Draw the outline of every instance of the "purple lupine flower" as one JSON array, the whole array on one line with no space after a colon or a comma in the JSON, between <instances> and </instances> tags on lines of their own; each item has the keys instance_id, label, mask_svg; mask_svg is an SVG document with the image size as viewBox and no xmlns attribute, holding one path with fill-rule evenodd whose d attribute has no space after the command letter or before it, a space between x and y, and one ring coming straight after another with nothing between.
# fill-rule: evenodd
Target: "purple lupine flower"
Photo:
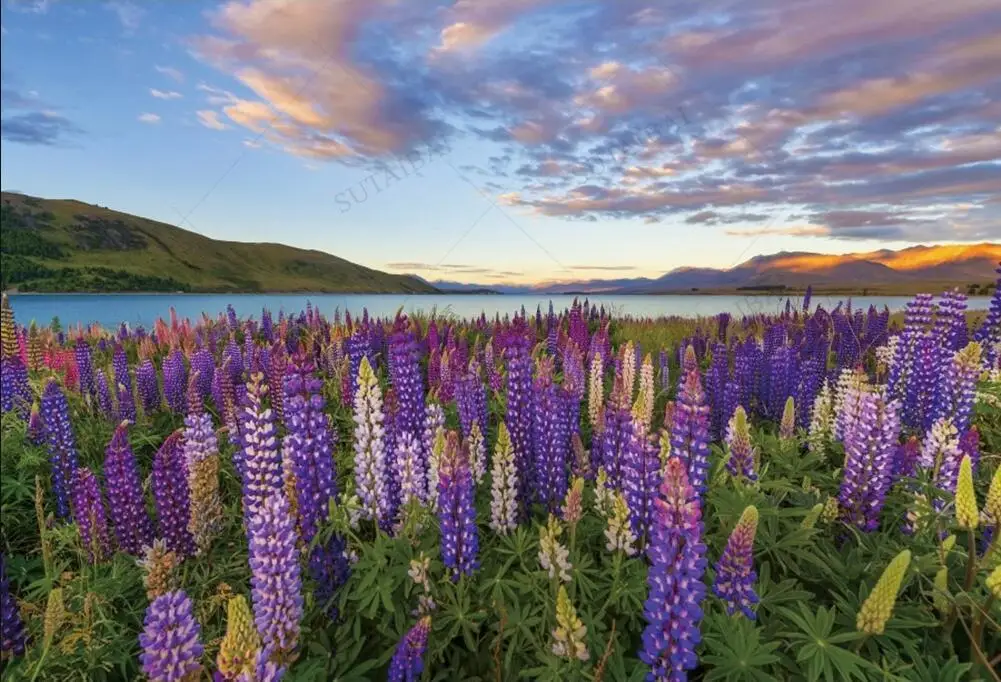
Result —
<instances>
[{"instance_id":1,"label":"purple lupine flower","mask_svg":"<svg viewBox=\"0 0 1001 682\"><path fill-rule=\"evenodd\" d=\"M748 506L730 535L721 557L715 567L715 579L712 590L724 602L728 614L733 615L738 609L748 618L753 620L757 617L752 608L759 600L754 588L757 576L753 565L753 547L758 521L758 512L755 506Z\"/></svg>"},{"instance_id":2,"label":"purple lupine flower","mask_svg":"<svg viewBox=\"0 0 1001 682\"><path fill-rule=\"evenodd\" d=\"M242 353L234 338L231 335L223 351L223 363L228 362L228 371L234 385L245 383L244 373L245 369Z\"/></svg>"},{"instance_id":3,"label":"purple lupine flower","mask_svg":"<svg viewBox=\"0 0 1001 682\"><path fill-rule=\"evenodd\" d=\"M839 497L839 505L847 522L866 532L876 531L879 524L879 516L892 483L900 431L899 402L894 400L888 401L874 392L862 389L850 389L860 392L860 416L847 424L844 436L845 448L845 466Z\"/></svg>"},{"instance_id":4,"label":"purple lupine flower","mask_svg":"<svg viewBox=\"0 0 1001 682\"><path fill-rule=\"evenodd\" d=\"M756 453L752 443L746 412L743 407L738 405L730 419L725 437L725 442L729 451L726 467L730 474L735 477L743 477L752 482L757 480L756 465L755 467Z\"/></svg>"},{"instance_id":5,"label":"purple lupine flower","mask_svg":"<svg viewBox=\"0 0 1001 682\"><path fill-rule=\"evenodd\" d=\"M552 512L564 501L568 486L570 438L568 419L566 415L568 398L564 389L553 381L553 358L545 357L539 360L537 376L533 389L534 403L533 407L534 479L536 483L535 501L547 505Z\"/></svg>"},{"instance_id":6,"label":"purple lupine flower","mask_svg":"<svg viewBox=\"0 0 1001 682\"><path fill-rule=\"evenodd\" d=\"M478 567L478 532L473 502L474 486L468 455L460 445L457 434L453 431L448 433L445 450L438 467L438 512L440 525L442 561L451 574L452 580L457 581L462 574L469 575Z\"/></svg>"},{"instance_id":7,"label":"purple lupine flower","mask_svg":"<svg viewBox=\"0 0 1001 682\"><path fill-rule=\"evenodd\" d=\"M722 435L726 421L731 416L724 412L726 391L729 375L729 363L728 350L725 344L718 342L712 346L712 358L706 382L708 397L708 402L711 407L710 414L711 432L715 439Z\"/></svg>"},{"instance_id":8,"label":"purple lupine flower","mask_svg":"<svg viewBox=\"0 0 1001 682\"><path fill-rule=\"evenodd\" d=\"M310 575L316 583L314 595L317 603L325 608L325 612L331 620L336 621L339 616L338 608L332 600L339 590L347 581L350 575L350 563L346 554L347 546L346 541L341 535L333 534L325 543L321 543L314 547L310 553L308 564Z\"/></svg>"},{"instance_id":9,"label":"purple lupine flower","mask_svg":"<svg viewBox=\"0 0 1001 682\"><path fill-rule=\"evenodd\" d=\"M6 572L4 555L0 552L0 660L15 656L22 656L25 652L28 642L28 634L20 615L15 597L11 592L9 580Z\"/></svg>"},{"instance_id":10,"label":"purple lupine flower","mask_svg":"<svg viewBox=\"0 0 1001 682\"><path fill-rule=\"evenodd\" d=\"M158 517L158 536L164 539L168 548L182 557L191 556L195 551L194 541L188 529L188 522L190 515L190 496L187 470L181 440L181 431L176 431L167 437L154 457L151 478L155 504Z\"/></svg>"},{"instance_id":11,"label":"purple lupine flower","mask_svg":"<svg viewBox=\"0 0 1001 682\"><path fill-rule=\"evenodd\" d=\"M96 390L94 372L90 345L87 342L83 337L78 337L75 342L74 349L75 358L79 379L79 385L81 394L85 396L96 397Z\"/></svg>"},{"instance_id":12,"label":"purple lupine flower","mask_svg":"<svg viewBox=\"0 0 1001 682\"><path fill-rule=\"evenodd\" d=\"M27 418L33 399L28 379L27 368L19 355L0 359L0 383L2 383L2 398L0 406L4 412L15 410L21 418Z\"/></svg>"},{"instance_id":13,"label":"purple lupine flower","mask_svg":"<svg viewBox=\"0 0 1001 682\"><path fill-rule=\"evenodd\" d=\"M943 374L941 376L939 393L935 401L933 411L937 418L947 417L951 418L955 427L961 432L965 432L971 425L976 392L976 386L982 368L981 361L981 349L978 343L972 342L946 361Z\"/></svg>"},{"instance_id":14,"label":"purple lupine flower","mask_svg":"<svg viewBox=\"0 0 1001 682\"><path fill-rule=\"evenodd\" d=\"M700 606L706 591L702 580L706 565L705 546L702 541L701 506L698 495L689 482L686 464L676 457L672 457L667 464L660 497L656 500L651 542L648 552L651 562L647 580L649 591L644 607L644 617L648 623L642 635L643 647L639 653L641 660L652 668L648 680L687 680L686 671L694 669L698 663L695 649L701 639L699 627L703 614Z\"/></svg>"},{"instance_id":15,"label":"purple lupine flower","mask_svg":"<svg viewBox=\"0 0 1001 682\"><path fill-rule=\"evenodd\" d=\"M625 444L622 466L623 492L629 511L629 520L633 535L638 539L640 549L646 547L649 538L654 510L654 501L657 497L661 466L659 456L659 449L649 440L645 424L640 420L635 418L626 422L624 434Z\"/></svg>"},{"instance_id":16,"label":"purple lupine flower","mask_svg":"<svg viewBox=\"0 0 1001 682\"><path fill-rule=\"evenodd\" d=\"M424 668L424 655L430 630L431 620L430 616L423 616L404 636L399 643L391 660L388 678L389 682L419 682Z\"/></svg>"},{"instance_id":17,"label":"purple lupine flower","mask_svg":"<svg viewBox=\"0 0 1001 682\"><path fill-rule=\"evenodd\" d=\"M99 563L110 555L111 547L105 507L98 481L91 470L85 467L76 469L72 494L73 516L78 528L82 544L86 548L89 562L93 564Z\"/></svg>"},{"instance_id":18,"label":"purple lupine flower","mask_svg":"<svg viewBox=\"0 0 1001 682\"><path fill-rule=\"evenodd\" d=\"M803 312L805 313L809 311L812 299L812 285L808 285L804 296L802 308Z\"/></svg>"},{"instance_id":19,"label":"purple lupine flower","mask_svg":"<svg viewBox=\"0 0 1001 682\"><path fill-rule=\"evenodd\" d=\"M528 348L528 344L523 335L517 334L505 350L505 356L507 365L506 408L505 421L510 432L515 461L516 470L523 473L519 481L519 505L524 512L533 496L535 482L532 476L533 467L529 466L533 450L532 445L532 362Z\"/></svg>"},{"instance_id":20,"label":"purple lupine flower","mask_svg":"<svg viewBox=\"0 0 1001 682\"><path fill-rule=\"evenodd\" d=\"M46 438L46 434L44 422L41 416L39 405L36 401L32 406L29 417L27 428L27 437L30 443L34 445L40 445L44 443Z\"/></svg>"},{"instance_id":21,"label":"purple lupine flower","mask_svg":"<svg viewBox=\"0 0 1001 682\"><path fill-rule=\"evenodd\" d=\"M215 364L212 353L208 349L200 348L192 354L190 359L191 371L192 374L197 374L197 387L199 395L203 400L207 399L211 394L214 380Z\"/></svg>"},{"instance_id":22,"label":"purple lupine flower","mask_svg":"<svg viewBox=\"0 0 1001 682\"><path fill-rule=\"evenodd\" d=\"M148 415L153 413L160 407L160 392L157 371L151 359L146 359L140 363L136 370L136 376L137 390L140 398L140 402L144 413Z\"/></svg>"},{"instance_id":23,"label":"purple lupine flower","mask_svg":"<svg viewBox=\"0 0 1001 682\"><path fill-rule=\"evenodd\" d=\"M52 485L56 498L58 515L64 519L70 517L70 505L69 496L78 464L78 453L67 401L56 379L51 379L45 388L41 400L41 412L45 428L52 471Z\"/></svg>"},{"instance_id":24,"label":"purple lupine flower","mask_svg":"<svg viewBox=\"0 0 1001 682\"><path fill-rule=\"evenodd\" d=\"M255 622L264 647L272 649L278 656L288 656L295 649L299 635L299 626L303 613L303 599L294 520L283 491L279 489L264 499L248 523L249 560L251 572L252 600Z\"/></svg>"},{"instance_id":25,"label":"purple lupine flower","mask_svg":"<svg viewBox=\"0 0 1001 682\"><path fill-rule=\"evenodd\" d=\"M982 323L974 332L974 339L982 345L987 366L993 367L998 360L997 355L998 348L1001 347L1001 264L996 271L998 276L987 314Z\"/></svg>"},{"instance_id":26,"label":"purple lupine flower","mask_svg":"<svg viewBox=\"0 0 1001 682\"><path fill-rule=\"evenodd\" d=\"M113 403L109 384L107 378L105 371L97 371L95 379L98 406L102 413L108 420L114 421L118 418Z\"/></svg>"},{"instance_id":27,"label":"purple lupine flower","mask_svg":"<svg viewBox=\"0 0 1001 682\"><path fill-rule=\"evenodd\" d=\"M894 470L893 479L898 480L902 478L911 478L916 476L917 468L921 453L920 443L916 436L911 436L908 440L898 446L894 459Z\"/></svg>"},{"instance_id":28,"label":"purple lupine flower","mask_svg":"<svg viewBox=\"0 0 1001 682\"><path fill-rule=\"evenodd\" d=\"M136 408L132 390L132 382L127 358L124 349L121 345L116 345L113 355L112 362L116 391L118 399L118 411L117 416L121 419L136 423Z\"/></svg>"},{"instance_id":29,"label":"purple lupine flower","mask_svg":"<svg viewBox=\"0 0 1001 682\"><path fill-rule=\"evenodd\" d=\"M671 429L671 454L687 465L690 483L700 496L706 492L706 478L708 473L709 413L694 350L690 345L686 351L683 366L683 376L676 403L674 423Z\"/></svg>"},{"instance_id":30,"label":"purple lupine flower","mask_svg":"<svg viewBox=\"0 0 1001 682\"><path fill-rule=\"evenodd\" d=\"M241 408L240 427L242 450L243 507L245 522L249 521L260 509L265 499L279 493L283 485L282 463L277 441L277 433L272 410L264 404L269 389L264 382L262 373L252 375L247 385L247 393L244 404Z\"/></svg>"},{"instance_id":31,"label":"purple lupine flower","mask_svg":"<svg viewBox=\"0 0 1001 682\"><path fill-rule=\"evenodd\" d=\"M143 548L152 544L154 538L152 522L148 514L143 496L142 483L135 457L127 437L127 424L123 423L117 427L107 448L104 463L104 473L111 516L118 545L123 551L137 556L142 552Z\"/></svg>"},{"instance_id":32,"label":"purple lupine flower","mask_svg":"<svg viewBox=\"0 0 1001 682\"><path fill-rule=\"evenodd\" d=\"M465 439L469 437L474 423L478 423L482 432L486 433L487 423L487 399L486 388L479 374L479 366L475 358L470 361L468 370L460 379L456 387L456 402L462 435Z\"/></svg>"},{"instance_id":33,"label":"purple lupine flower","mask_svg":"<svg viewBox=\"0 0 1001 682\"><path fill-rule=\"evenodd\" d=\"M184 682L197 678L201 670L200 659L204 650L199 640L200 627L194 615L192 602L182 590L167 592L156 598L146 610L143 633L138 637L142 651L140 655L143 671L150 682Z\"/></svg>"},{"instance_id":34,"label":"purple lupine flower","mask_svg":"<svg viewBox=\"0 0 1001 682\"><path fill-rule=\"evenodd\" d=\"M605 470L609 488L621 490L623 486L623 465L628 438L627 430L632 418L629 411L616 400L610 400L605 410L600 440L600 447L594 449L600 450L600 458L594 458Z\"/></svg>"},{"instance_id":35,"label":"purple lupine flower","mask_svg":"<svg viewBox=\"0 0 1001 682\"><path fill-rule=\"evenodd\" d=\"M425 391L420 366L420 349L414 332L409 326L406 316L400 313L395 320L393 332L389 339L388 360L390 384L395 395L395 413L393 417L393 426L394 434L397 438L407 433L413 447L417 448L418 473L425 470L430 451L421 438L426 418ZM394 444L394 448L390 452L394 459L397 451ZM398 469L394 464L394 470L398 473Z\"/></svg>"},{"instance_id":36,"label":"purple lupine flower","mask_svg":"<svg viewBox=\"0 0 1001 682\"><path fill-rule=\"evenodd\" d=\"M294 474L299 530L304 543L310 543L323 521L327 518L330 499L336 496L336 477L333 453L336 440L330 418L324 411L325 403L322 393L322 383L314 374L312 362L304 355L297 355L288 366L284 390L284 399L287 433L283 445L285 456L291 463Z\"/></svg>"},{"instance_id":37,"label":"purple lupine flower","mask_svg":"<svg viewBox=\"0 0 1001 682\"><path fill-rule=\"evenodd\" d=\"M176 348L163 360L164 394L169 409L175 413L182 414L187 411L186 405L187 371L183 352Z\"/></svg>"},{"instance_id":38,"label":"purple lupine flower","mask_svg":"<svg viewBox=\"0 0 1001 682\"><path fill-rule=\"evenodd\" d=\"M935 322L935 334L945 350L954 353L966 346L968 341L968 334L966 318L967 296L957 289L944 292L939 302L939 307Z\"/></svg>"},{"instance_id":39,"label":"purple lupine flower","mask_svg":"<svg viewBox=\"0 0 1001 682\"><path fill-rule=\"evenodd\" d=\"M959 441L959 448L962 454L970 457L972 470L975 476L981 453L980 448L980 435L977 426L972 426L961 434Z\"/></svg>"}]
</instances>

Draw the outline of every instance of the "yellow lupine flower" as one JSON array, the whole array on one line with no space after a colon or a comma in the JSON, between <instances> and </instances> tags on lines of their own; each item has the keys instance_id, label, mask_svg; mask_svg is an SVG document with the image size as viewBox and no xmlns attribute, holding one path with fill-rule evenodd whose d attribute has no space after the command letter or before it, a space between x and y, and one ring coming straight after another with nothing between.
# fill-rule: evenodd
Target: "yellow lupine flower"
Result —
<instances>
[{"instance_id":1,"label":"yellow lupine flower","mask_svg":"<svg viewBox=\"0 0 1001 682\"><path fill-rule=\"evenodd\" d=\"M829 496L825 501L823 511L821 515L821 520L827 523L833 522L839 516L839 504L837 498L833 496Z\"/></svg>"},{"instance_id":2,"label":"yellow lupine flower","mask_svg":"<svg viewBox=\"0 0 1001 682\"><path fill-rule=\"evenodd\" d=\"M937 572L933 582L934 589L933 596L933 603L936 609L944 615L948 613L951 607L950 600L950 594L948 588L948 567L942 566Z\"/></svg>"},{"instance_id":3,"label":"yellow lupine flower","mask_svg":"<svg viewBox=\"0 0 1001 682\"><path fill-rule=\"evenodd\" d=\"M985 503L985 512L994 524L1001 523L1001 465L995 471L989 489Z\"/></svg>"},{"instance_id":4,"label":"yellow lupine flower","mask_svg":"<svg viewBox=\"0 0 1001 682\"><path fill-rule=\"evenodd\" d=\"M986 584L992 595L997 599L1001 599L1001 565L999 565L990 573L986 580Z\"/></svg>"},{"instance_id":5,"label":"yellow lupine flower","mask_svg":"<svg viewBox=\"0 0 1001 682\"><path fill-rule=\"evenodd\" d=\"M561 585L558 592L556 613L557 627L553 632L554 642L552 648L553 653L558 656L571 659L576 658L582 661L589 660L589 653L584 642L587 630L578 616L576 611L569 598L565 587Z\"/></svg>"},{"instance_id":6,"label":"yellow lupine flower","mask_svg":"<svg viewBox=\"0 0 1001 682\"><path fill-rule=\"evenodd\" d=\"M890 563L883 572L869 596L862 605L857 616L857 630L869 634L882 634L893 610L901 584L911 561L911 551L904 549Z\"/></svg>"},{"instance_id":7,"label":"yellow lupine flower","mask_svg":"<svg viewBox=\"0 0 1001 682\"><path fill-rule=\"evenodd\" d=\"M819 503L813 506L801 523L801 528L814 528L825 506L823 503Z\"/></svg>"},{"instance_id":8,"label":"yellow lupine flower","mask_svg":"<svg viewBox=\"0 0 1001 682\"><path fill-rule=\"evenodd\" d=\"M971 461L969 455L965 455L961 462L958 477L956 497L956 518L958 527L963 530L975 530L978 524L979 516L973 481Z\"/></svg>"},{"instance_id":9,"label":"yellow lupine flower","mask_svg":"<svg viewBox=\"0 0 1001 682\"><path fill-rule=\"evenodd\" d=\"M63 596L63 592L61 588L53 588L48 595L43 628L45 646L50 645L56 633L62 625L65 619L65 608Z\"/></svg>"},{"instance_id":10,"label":"yellow lupine flower","mask_svg":"<svg viewBox=\"0 0 1001 682\"><path fill-rule=\"evenodd\" d=\"M956 535L950 535L942 541L942 549L944 554L950 552L955 545L956 541Z\"/></svg>"},{"instance_id":11,"label":"yellow lupine flower","mask_svg":"<svg viewBox=\"0 0 1001 682\"><path fill-rule=\"evenodd\" d=\"M227 606L227 628L217 656L218 670L229 679L234 679L249 666L253 665L257 652L261 645L261 641L257 631L251 611L244 596L238 594L229 600Z\"/></svg>"}]
</instances>

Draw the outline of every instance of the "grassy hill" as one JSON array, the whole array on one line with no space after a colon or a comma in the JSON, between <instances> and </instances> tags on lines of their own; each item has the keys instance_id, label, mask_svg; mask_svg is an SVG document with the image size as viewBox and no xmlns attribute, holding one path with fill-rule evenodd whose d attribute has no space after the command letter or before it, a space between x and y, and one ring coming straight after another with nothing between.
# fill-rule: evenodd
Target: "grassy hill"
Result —
<instances>
[{"instance_id":1,"label":"grassy hill","mask_svg":"<svg viewBox=\"0 0 1001 682\"><path fill-rule=\"evenodd\" d=\"M0 277L4 289L53 292L111 291L415 293L436 293L436 288L414 277L390 274L367 268L320 251L299 249L279 244L220 241L163 223L72 200L43 199L3 191L0 219Z\"/></svg>"}]
</instances>

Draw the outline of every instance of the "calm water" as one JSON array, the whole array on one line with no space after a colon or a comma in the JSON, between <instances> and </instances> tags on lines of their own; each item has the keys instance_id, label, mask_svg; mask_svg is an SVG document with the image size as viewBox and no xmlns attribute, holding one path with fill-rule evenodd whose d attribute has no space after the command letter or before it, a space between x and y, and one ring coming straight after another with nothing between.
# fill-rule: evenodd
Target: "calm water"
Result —
<instances>
[{"instance_id":1,"label":"calm water","mask_svg":"<svg viewBox=\"0 0 1001 682\"><path fill-rule=\"evenodd\" d=\"M240 316L259 316L265 306L277 315L278 311L295 312L303 310L308 300L320 312L331 317L336 308L356 315L366 308L372 316L392 316L402 305L407 312L431 312L466 317L512 313L524 306L531 314L540 304L545 312L551 300L558 310L571 306L574 297L554 295L434 295L244 294L13 294L11 300L17 320L26 324L32 320L45 325L56 315L64 325L99 323L108 327L122 322L149 327L159 317L168 317L170 308L174 308L180 318L198 319L203 312L214 317L231 304ZM724 311L735 315L776 312L783 308L786 298L777 296L621 295L592 295L589 300L621 315L646 316L676 315L685 316L710 316ZM853 297L853 307L887 306L893 311L901 310L910 298L902 296ZM990 298L976 297L969 300L969 309L987 309ZM821 303L829 310L838 303L838 298L814 296L814 305Z\"/></svg>"}]
</instances>

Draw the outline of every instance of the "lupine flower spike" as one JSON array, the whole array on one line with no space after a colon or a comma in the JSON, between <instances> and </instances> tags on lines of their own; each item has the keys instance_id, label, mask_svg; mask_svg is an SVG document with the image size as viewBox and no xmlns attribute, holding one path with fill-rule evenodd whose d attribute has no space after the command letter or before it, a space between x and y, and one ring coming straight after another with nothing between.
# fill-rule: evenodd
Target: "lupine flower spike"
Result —
<instances>
[{"instance_id":1,"label":"lupine flower spike","mask_svg":"<svg viewBox=\"0 0 1001 682\"><path fill-rule=\"evenodd\" d=\"M253 609L257 628L265 648L269 649L280 659L287 660L296 647L303 610L302 588L296 543L295 523L283 493L279 491L264 499L248 527Z\"/></svg>"},{"instance_id":2,"label":"lupine flower spike","mask_svg":"<svg viewBox=\"0 0 1001 682\"><path fill-rule=\"evenodd\" d=\"M28 642L27 633L19 612L16 600L10 589L10 585L5 566L4 557L0 553L0 661L13 656L20 656L24 654Z\"/></svg>"},{"instance_id":3,"label":"lupine flower spike","mask_svg":"<svg viewBox=\"0 0 1001 682\"><path fill-rule=\"evenodd\" d=\"M752 621L756 618L752 606L758 602L758 597L754 589L756 574L753 567L753 546L758 520L758 512L755 506L747 506L731 534L721 557L715 568L716 576L712 591L723 600L730 615L739 610Z\"/></svg>"},{"instance_id":4,"label":"lupine flower spike","mask_svg":"<svg viewBox=\"0 0 1001 682\"><path fill-rule=\"evenodd\" d=\"M911 552L905 549L898 554L885 569L872 591L861 607L857 616L857 629L867 634L882 634L895 606L899 590L911 560Z\"/></svg>"},{"instance_id":5,"label":"lupine flower spike","mask_svg":"<svg viewBox=\"0 0 1001 682\"><path fill-rule=\"evenodd\" d=\"M182 590L163 594L152 602L146 612L144 630L139 639L142 650L140 657L143 671L151 682L190 682L197 679L201 668L199 660L203 652L203 647L199 640L200 627L194 616L192 603Z\"/></svg>"},{"instance_id":6,"label":"lupine flower spike","mask_svg":"<svg viewBox=\"0 0 1001 682\"><path fill-rule=\"evenodd\" d=\"M557 626L552 632L554 641L552 647L553 653L561 658L574 659L586 662L590 657L584 641L587 631L569 598L565 586L560 585L557 598L556 613Z\"/></svg>"},{"instance_id":7,"label":"lupine flower spike","mask_svg":"<svg viewBox=\"0 0 1001 682\"><path fill-rule=\"evenodd\" d=\"M794 438L795 434L795 417L796 413L795 408L794 398L790 395L786 401L780 425L780 439L787 442Z\"/></svg>"},{"instance_id":8,"label":"lupine flower spike","mask_svg":"<svg viewBox=\"0 0 1001 682\"><path fill-rule=\"evenodd\" d=\"M231 597L227 605L227 623L226 632L220 646L216 661L219 671L226 680L233 680L253 665L257 652L261 646L260 638L255 626L254 620L246 599L243 595Z\"/></svg>"},{"instance_id":9,"label":"lupine flower spike","mask_svg":"<svg viewBox=\"0 0 1001 682\"><path fill-rule=\"evenodd\" d=\"M518 473L516 469L513 449L506 423L500 422L498 430L498 436L492 466L491 495L491 513L490 528L499 534L506 535L517 527L517 509Z\"/></svg>"},{"instance_id":10,"label":"lupine flower spike","mask_svg":"<svg viewBox=\"0 0 1001 682\"><path fill-rule=\"evenodd\" d=\"M431 616L425 616L406 633L399 643L391 661L388 678L389 682L417 682L420 678L424 668L424 656L431 624Z\"/></svg>"},{"instance_id":11,"label":"lupine flower spike","mask_svg":"<svg viewBox=\"0 0 1001 682\"><path fill-rule=\"evenodd\" d=\"M957 526L962 530L972 531L978 527L979 515L973 481L971 462L969 455L965 455L960 463L955 501Z\"/></svg>"}]
</instances>

